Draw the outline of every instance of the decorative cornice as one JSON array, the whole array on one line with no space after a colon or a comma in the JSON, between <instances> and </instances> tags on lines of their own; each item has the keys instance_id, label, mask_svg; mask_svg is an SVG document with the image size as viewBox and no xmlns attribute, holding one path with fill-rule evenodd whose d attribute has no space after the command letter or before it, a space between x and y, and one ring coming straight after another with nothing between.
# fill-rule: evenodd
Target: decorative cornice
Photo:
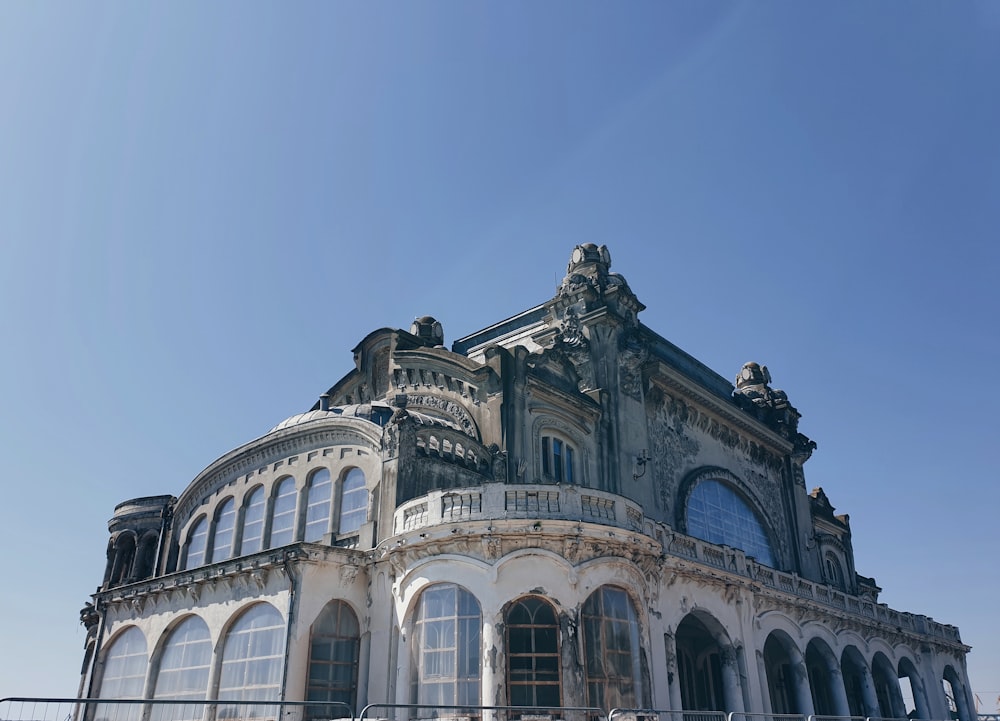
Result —
<instances>
[{"instance_id":1,"label":"decorative cornice","mask_svg":"<svg viewBox=\"0 0 1000 721\"><path fill-rule=\"evenodd\" d=\"M374 453L380 449L382 440L382 428L366 420L350 417L332 417L311 421L303 427L294 426L264 436L243 445L218 459L207 467L194 479L180 496L175 507L175 517L185 520L207 495L237 477L293 455L328 446L358 444L367 445Z\"/></svg>"}]
</instances>

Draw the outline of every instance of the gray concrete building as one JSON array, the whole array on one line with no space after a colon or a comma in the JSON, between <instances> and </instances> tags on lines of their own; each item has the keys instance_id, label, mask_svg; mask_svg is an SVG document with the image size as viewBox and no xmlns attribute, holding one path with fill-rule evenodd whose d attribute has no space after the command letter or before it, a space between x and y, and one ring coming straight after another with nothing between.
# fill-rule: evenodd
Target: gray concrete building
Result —
<instances>
[{"instance_id":1,"label":"gray concrete building","mask_svg":"<svg viewBox=\"0 0 1000 721\"><path fill-rule=\"evenodd\" d=\"M837 513L823 489L808 490L804 467L816 445L799 428L800 415L761 364L745 363L731 383L638 321L644 307L623 277L611 271L609 250L589 244L574 248L565 276L551 300L445 345L441 323L422 316L407 330L384 328L368 334L354 349L355 368L320 395L313 406L212 462L178 494L139 498L118 505L111 520L105 577L82 619L89 630L81 694L100 698L311 701L307 717L330 717L320 704L340 701L357 710L369 703L484 706L583 707L877 717L974 718L963 645L956 627L880 604L877 584L856 571L849 519ZM424 711L385 707L379 714L402 719L432 715ZM201 717L190 705L169 718Z\"/></svg>"}]
</instances>

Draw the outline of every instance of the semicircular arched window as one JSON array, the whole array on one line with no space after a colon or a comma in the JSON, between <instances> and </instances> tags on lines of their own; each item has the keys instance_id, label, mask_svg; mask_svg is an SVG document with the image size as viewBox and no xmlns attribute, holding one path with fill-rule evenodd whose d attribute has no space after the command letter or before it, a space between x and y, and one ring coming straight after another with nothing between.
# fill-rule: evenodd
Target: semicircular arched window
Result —
<instances>
[{"instance_id":1,"label":"semicircular arched window","mask_svg":"<svg viewBox=\"0 0 1000 721\"><path fill-rule=\"evenodd\" d=\"M774 567L774 555L766 531L758 516L745 499L730 486L718 480L706 480L697 484L690 496L687 507L687 533L708 542L738 548L761 563Z\"/></svg>"}]
</instances>

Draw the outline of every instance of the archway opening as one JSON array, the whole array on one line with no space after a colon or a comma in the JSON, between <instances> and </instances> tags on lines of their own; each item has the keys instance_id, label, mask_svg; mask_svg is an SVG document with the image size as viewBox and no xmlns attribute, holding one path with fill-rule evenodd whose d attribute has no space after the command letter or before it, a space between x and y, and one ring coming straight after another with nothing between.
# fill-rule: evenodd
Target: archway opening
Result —
<instances>
[{"instance_id":1,"label":"archway opening","mask_svg":"<svg viewBox=\"0 0 1000 721\"><path fill-rule=\"evenodd\" d=\"M675 635L677 652L678 675L681 693L682 706L685 711L719 711L726 710L723 688L722 667L722 650L716 638L699 618L693 614L689 614L679 624Z\"/></svg>"},{"instance_id":2,"label":"archway opening","mask_svg":"<svg viewBox=\"0 0 1000 721\"><path fill-rule=\"evenodd\" d=\"M795 666L789 650L775 632L768 636L764 646L764 659L769 695L773 714L803 714L797 695L797 681L795 673Z\"/></svg>"},{"instance_id":3,"label":"archway opening","mask_svg":"<svg viewBox=\"0 0 1000 721\"><path fill-rule=\"evenodd\" d=\"M841 666L850 715L855 716L868 716L878 714L877 709L871 708L872 704L866 701L866 695L870 689L868 685L868 673L864 660L855 647L848 647L842 655Z\"/></svg>"},{"instance_id":4,"label":"archway opening","mask_svg":"<svg viewBox=\"0 0 1000 721\"><path fill-rule=\"evenodd\" d=\"M823 716L834 716L839 714L835 702L833 683L836 679L832 671L837 665L836 659L832 652L826 644L816 638L809 642L806 651L805 660L815 714Z\"/></svg>"}]
</instances>

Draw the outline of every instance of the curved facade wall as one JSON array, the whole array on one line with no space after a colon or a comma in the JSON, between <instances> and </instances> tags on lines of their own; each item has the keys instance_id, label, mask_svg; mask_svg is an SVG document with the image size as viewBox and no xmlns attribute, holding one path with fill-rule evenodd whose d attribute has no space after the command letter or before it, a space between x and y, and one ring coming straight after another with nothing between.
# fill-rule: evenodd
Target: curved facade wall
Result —
<instances>
[{"instance_id":1,"label":"curved facade wall","mask_svg":"<svg viewBox=\"0 0 1000 721\"><path fill-rule=\"evenodd\" d=\"M424 316L406 330L375 330L354 349L356 367L306 411L213 462L179 494L121 503L111 521L107 573L84 618L89 631L83 687L91 697L310 701L303 714L321 719L371 704L626 708L850 716L948 718L951 704L965 720L972 715L963 644L956 628L879 604L876 581L856 574L848 518L837 514L823 490L806 491L804 466L816 445L798 430L799 414L762 365L747 363L733 385L639 323L642 306L622 277L612 272L606 248L577 246L553 300L457 341L447 350L439 322ZM379 714L405 718L431 714L382 708Z\"/></svg>"}]
</instances>

